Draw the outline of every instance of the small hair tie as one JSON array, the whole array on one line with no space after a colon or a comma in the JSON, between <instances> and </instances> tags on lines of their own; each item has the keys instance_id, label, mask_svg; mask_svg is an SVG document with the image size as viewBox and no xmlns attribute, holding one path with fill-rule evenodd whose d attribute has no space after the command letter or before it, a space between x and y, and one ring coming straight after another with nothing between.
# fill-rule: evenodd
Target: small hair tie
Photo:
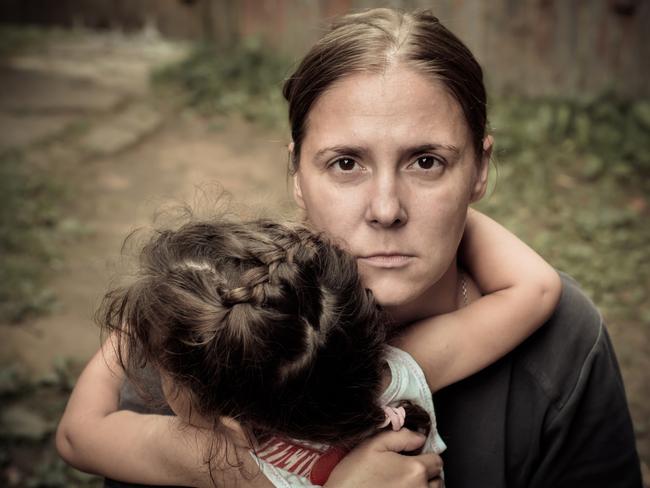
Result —
<instances>
[{"instance_id":1,"label":"small hair tie","mask_svg":"<svg viewBox=\"0 0 650 488\"><path fill-rule=\"evenodd\" d=\"M386 417L384 421L380 426L381 429L391 424L393 431L398 431L404 426L406 413L404 407L396 407L385 406L383 409Z\"/></svg>"}]
</instances>

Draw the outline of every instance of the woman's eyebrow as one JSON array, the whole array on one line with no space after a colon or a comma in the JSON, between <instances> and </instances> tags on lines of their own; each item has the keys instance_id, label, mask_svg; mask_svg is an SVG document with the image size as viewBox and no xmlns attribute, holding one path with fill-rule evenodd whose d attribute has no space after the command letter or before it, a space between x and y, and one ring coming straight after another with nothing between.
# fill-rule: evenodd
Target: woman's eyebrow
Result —
<instances>
[{"instance_id":1,"label":"woman's eyebrow","mask_svg":"<svg viewBox=\"0 0 650 488\"><path fill-rule=\"evenodd\" d=\"M338 154L344 154L353 157L357 157L365 155L368 151L365 147L361 146L347 145L334 145L325 147L317 151L314 156L314 160L319 160L329 153ZM456 146L448 144L430 143L425 143L407 147L402 151L411 154L416 154L430 151L441 150L445 150L450 152L457 156L460 154L460 149Z\"/></svg>"},{"instance_id":2,"label":"woman's eyebrow","mask_svg":"<svg viewBox=\"0 0 650 488\"><path fill-rule=\"evenodd\" d=\"M430 151L441 150L445 150L454 153L457 157L460 153L460 149L456 146L447 144L429 143L408 147L405 152L413 154L422 153Z\"/></svg>"},{"instance_id":3,"label":"woman's eyebrow","mask_svg":"<svg viewBox=\"0 0 650 488\"><path fill-rule=\"evenodd\" d=\"M314 159L318 160L328 153L341 154L349 155L354 157L359 156L367 152L366 149L361 146L339 145L334 145L323 148L319 150L315 153Z\"/></svg>"}]
</instances>

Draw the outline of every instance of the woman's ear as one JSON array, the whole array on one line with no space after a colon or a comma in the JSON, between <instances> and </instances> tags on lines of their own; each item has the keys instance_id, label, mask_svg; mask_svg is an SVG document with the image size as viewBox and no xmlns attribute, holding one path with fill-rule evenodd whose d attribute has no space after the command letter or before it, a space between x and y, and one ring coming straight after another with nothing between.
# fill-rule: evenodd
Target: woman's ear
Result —
<instances>
[{"instance_id":1,"label":"woman's ear","mask_svg":"<svg viewBox=\"0 0 650 488\"><path fill-rule=\"evenodd\" d=\"M487 135L483 141L483 149L477 169L476 176L470 198L470 202L475 202L481 199L485 194L487 187L489 169L489 165L493 148L493 138L491 135Z\"/></svg>"},{"instance_id":2,"label":"woman's ear","mask_svg":"<svg viewBox=\"0 0 650 488\"><path fill-rule=\"evenodd\" d=\"M305 206L302 191L299 175L299 171L296 167L293 172L293 193L294 199L296 203L301 209L305 210ZM288 145L289 157L289 161L293 163L294 157L294 151L295 145L293 141Z\"/></svg>"},{"instance_id":3,"label":"woman's ear","mask_svg":"<svg viewBox=\"0 0 650 488\"><path fill-rule=\"evenodd\" d=\"M302 192L300 181L300 177L297 171L293 176L293 192L294 200L299 207L304 210L306 209L303 197Z\"/></svg>"}]
</instances>

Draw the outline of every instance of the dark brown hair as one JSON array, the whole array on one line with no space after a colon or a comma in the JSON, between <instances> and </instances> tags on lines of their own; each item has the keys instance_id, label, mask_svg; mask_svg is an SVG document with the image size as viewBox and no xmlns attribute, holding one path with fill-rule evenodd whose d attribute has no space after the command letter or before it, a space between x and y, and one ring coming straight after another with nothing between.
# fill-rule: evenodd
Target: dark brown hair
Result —
<instances>
[{"instance_id":1,"label":"dark brown hair","mask_svg":"<svg viewBox=\"0 0 650 488\"><path fill-rule=\"evenodd\" d=\"M107 292L98 315L102 327L119 335L119 355L127 374L149 364L166 374L178 388L190 394L192 408L217 428L221 415L235 418L249 434L260 440L275 435L350 447L373 432L385 417L379 400L384 362L385 321L369 290L361 285L354 257L302 225L284 225L265 220L244 222L224 220L192 221L175 230L157 230L139 253L139 265L133 283Z\"/></svg>"},{"instance_id":2,"label":"dark brown hair","mask_svg":"<svg viewBox=\"0 0 650 488\"><path fill-rule=\"evenodd\" d=\"M461 106L472 138L473 147L478 158L483 152L483 140L486 134L486 93L483 82L482 69L468 48L429 11L404 12L386 8L377 8L341 17L334 22L330 31L319 40L305 56L295 72L285 82L283 93L289 104L289 117L294 148L290 171L294 172L298 169L301 145L308 129L308 116L313 105L331 85L347 76L361 72L380 73L395 65L411 67L441 82Z\"/></svg>"}]
</instances>

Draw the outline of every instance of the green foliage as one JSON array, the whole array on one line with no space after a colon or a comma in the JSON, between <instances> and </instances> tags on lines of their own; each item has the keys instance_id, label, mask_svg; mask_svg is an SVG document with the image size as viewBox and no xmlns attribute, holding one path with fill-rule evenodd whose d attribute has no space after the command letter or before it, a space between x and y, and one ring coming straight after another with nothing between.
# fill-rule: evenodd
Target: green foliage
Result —
<instances>
[{"instance_id":1,"label":"green foliage","mask_svg":"<svg viewBox=\"0 0 650 488\"><path fill-rule=\"evenodd\" d=\"M42 37L40 29L30 28L22 26L20 27L8 25L0 25L0 59L6 58L8 56L19 52L40 42Z\"/></svg>"},{"instance_id":2,"label":"green foliage","mask_svg":"<svg viewBox=\"0 0 650 488\"><path fill-rule=\"evenodd\" d=\"M17 364L11 364L7 365L0 365L0 397L5 399L13 395L16 395L23 391L27 390L29 386L28 376L24 368Z\"/></svg>"},{"instance_id":3,"label":"green foliage","mask_svg":"<svg viewBox=\"0 0 650 488\"><path fill-rule=\"evenodd\" d=\"M281 93L282 83L287 74L289 62L265 48L259 40L251 38L228 50L220 49L208 44L197 45L186 59L177 64L163 68L155 73L153 79L156 84L179 86L186 96L187 104L207 114L240 113L248 119L274 126L285 124L286 114Z\"/></svg>"},{"instance_id":4,"label":"green foliage","mask_svg":"<svg viewBox=\"0 0 650 488\"><path fill-rule=\"evenodd\" d=\"M650 246L650 201L650 101L621 101L609 94L587 100L540 99L536 100L512 99L496 100L491 108L491 123L496 142L498 171L492 175L497 184L479 207L513 230L558 268L574 276L604 312L609 320L640 320L650 327Z\"/></svg>"},{"instance_id":5,"label":"green foliage","mask_svg":"<svg viewBox=\"0 0 650 488\"><path fill-rule=\"evenodd\" d=\"M44 278L56 255L52 241L52 234L60 218L55 202L61 197L61 188L54 183L53 179L29 167L19 153L0 154L0 277L0 321L19 322L27 317L47 310L53 304L53 293L45 287Z\"/></svg>"},{"instance_id":6,"label":"green foliage","mask_svg":"<svg viewBox=\"0 0 650 488\"><path fill-rule=\"evenodd\" d=\"M595 179L604 172L616 176L650 176L650 100L624 101L608 93L600 96L578 100L544 99L531 100L511 99L496 101L491 108L492 124L499 138L499 146L503 151L517 154L528 151L534 152L537 157L549 154L566 153L571 156L579 156L572 169L587 179Z\"/></svg>"},{"instance_id":7,"label":"green foliage","mask_svg":"<svg viewBox=\"0 0 650 488\"><path fill-rule=\"evenodd\" d=\"M0 448L0 486L8 486L42 488L65 488L70 487L89 488L102 486L102 479L78 471L66 465L58 456L54 448L54 433L73 384L81 369L81 364L73 362L68 359L62 359L57 365L51 377L32 379L19 363L0 364Z\"/></svg>"},{"instance_id":8,"label":"green foliage","mask_svg":"<svg viewBox=\"0 0 650 488\"><path fill-rule=\"evenodd\" d=\"M35 26L0 24L0 60L4 59L10 56L19 54L41 48L48 40L71 35L64 30L58 29L46 28Z\"/></svg>"},{"instance_id":9,"label":"green foliage","mask_svg":"<svg viewBox=\"0 0 650 488\"><path fill-rule=\"evenodd\" d=\"M103 486L103 479L78 471L65 464L62 460L57 458L50 461L42 462L36 465L33 473L26 479L25 488L67 488L71 487L84 488L100 487Z\"/></svg>"}]
</instances>

